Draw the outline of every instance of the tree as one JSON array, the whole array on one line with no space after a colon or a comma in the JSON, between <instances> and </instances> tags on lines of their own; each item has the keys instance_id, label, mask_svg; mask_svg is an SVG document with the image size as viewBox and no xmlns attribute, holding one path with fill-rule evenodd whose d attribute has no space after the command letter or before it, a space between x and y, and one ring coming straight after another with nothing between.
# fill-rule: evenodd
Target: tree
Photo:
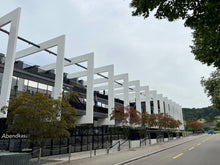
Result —
<instances>
[{"instance_id":1,"label":"tree","mask_svg":"<svg viewBox=\"0 0 220 165\"><path fill-rule=\"evenodd\" d=\"M117 122L115 123L120 123L124 125L126 125L128 122L127 117L128 119L129 114L125 111L125 107L122 105L118 106L114 107L114 108L111 114L110 120L114 120L113 119Z\"/></svg>"},{"instance_id":2,"label":"tree","mask_svg":"<svg viewBox=\"0 0 220 165\"><path fill-rule=\"evenodd\" d=\"M112 112L111 114L111 118L110 119L112 120L114 119L117 120L115 121L124 125L130 124L131 125L136 125L140 123L140 112L139 112L132 107L131 106L127 106L125 107L121 105L122 106L116 106Z\"/></svg>"},{"instance_id":3,"label":"tree","mask_svg":"<svg viewBox=\"0 0 220 165\"><path fill-rule=\"evenodd\" d=\"M210 78L207 79L207 80L203 77L201 81L202 86L204 87L205 91L209 97L211 97L210 99L214 107L217 107L215 108L220 109L220 69L218 69L212 73L210 77Z\"/></svg>"},{"instance_id":4,"label":"tree","mask_svg":"<svg viewBox=\"0 0 220 165\"><path fill-rule=\"evenodd\" d=\"M135 9L132 13L133 16L139 16L141 15L145 18L149 17L150 12L152 12L155 8L155 12L154 16L159 19L164 19L166 18L170 21L174 21L177 19L181 19L185 20L185 26L190 27L193 31L193 45L191 46L192 52L195 56L195 59L205 64L209 65L213 65L220 70L220 1L216 0L151 0L153 1L145 0L132 0L130 6ZM202 79L202 84L207 92L208 96L211 96L211 100L213 104L217 107L219 107L220 87L219 77L218 80L218 81L213 82L213 76L208 80ZM218 73L218 77L219 75L219 70L215 71L217 72L213 72L212 76ZM214 89L218 89L214 93Z\"/></svg>"},{"instance_id":5,"label":"tree","mask_svg":"<svg viewBox=\"0 0 220 165\"><path fill-rule=\"evenodd\" d=\"M70 133L69 133L68 129L75 127L75 122L77 121L76 117L76 112L74 108L69 104L69 99L71 99L74 93L63 95L62 99L50 99L47 95L38 92L32 95L26 92L22 92L17 95L17 97L12 98L9 102L9 107L3 107L2 111L8 111L8 115L7 119L8 129L9 132L17 132L26 134L28 139L39 147L43 147L45 140L49 138L57 140L61 137L69 137Z\"/></svg>"},{"instance_id":6,"label":"tree","mask_svg":"<svg viewBox=\"0 0 220 165\"><path fill-rule=\"evenodd\" d=\"M157 126L157 115L155 114L151 114L149 118L148 125L149 128L153 128L151 127Z\"/></svg>"},{"instance_id":7,"label":"tree","mask_svg":"<svg viewBox=\"0 0 220 165\"><path fill-rule=\"evenodd\" d=\"M148 125L148 123L150 119L150 114L146 113L148 112L143 112L141 115L141 124L142 128L144 128L145 129Z\"/></svg>"},{"instance_id":8,"label":"tree","mask_svg":"<svg viewBox=\"0 0 220 165\"><path fill-rule=\"evenodd\" d=\"M133 125L137 125L140 124L141 119L140 114L141 116L141 113L135 109L133 108L135 107L128 107L130 108L126 108L127 111L129 115L129 124Z\"/></svg>"},{"instance_id":9,"label":"tree","mask_svg":"<svg viewBox=\"0 0 220 165\"><path fill-rule=\"evenodd\" d=\"M157 127L158 125L159 129L160 130L164 127L166 123L164 122L166 122L165 119L164 113L158 113L160 114L156 114Z\"/></svg>"},{"instance_id":10,"label":"tree","mask_svg":"<svg viewBox=\"0 0 220 165\"><path fill-rule=\"evenodd\" d=\"M145 18L149 17L150 12L152 12L155 8L155 12L154 16L159 19L163 19L167 18L170 21L174 21L178 19L182 19L185 20L185 26L190 28L194 30L193 35L194 40L193 41L194 45L191 46L192 52L195 56L195 58L203 63L210 65L214 64L214 66L220 68L220 50L219 46L220 42L220 1L208 0L156 0L152 1L146 0L132 0L130 6L135 9L132 13L133 16L142 16Z\"/></svg>"},{"instance_id":11,"label":"tree","mask_svg":"<svg viewBox=\"0 0 220 165\"><path fill-rule=\"evenodd\" d=\"M124 107L123 105L119 106L116 106L113 110L111 114L110 120L115 120L117 124L122 124L123 128L124 134L129 138L131 134L130 126L131 126L135 125L140 124L140 118L141 120L140 113L141 112L139 112L133 108L134 107L128 106Z\"/></svg>"},{"instance_id":12,"label":"tree","mask_svg":"<svg viewBox=\"0 0 220 165\"><path fill-rule=\"evenodd\" d=\"M186 123L186 129L189 130L197 131L202 129L203 127L202 123L196 122L198 121L188 120Z\"/></svg>"},{"instance_id":13,"label":"tree","mask_svg":"<svg viewBox=\"0 0 220 165\"><path fill-rule=\"evenodd\" d=\"M216 127L220 128L220 122L217 122L216 125Z\"/></svg>"}]
</instances>

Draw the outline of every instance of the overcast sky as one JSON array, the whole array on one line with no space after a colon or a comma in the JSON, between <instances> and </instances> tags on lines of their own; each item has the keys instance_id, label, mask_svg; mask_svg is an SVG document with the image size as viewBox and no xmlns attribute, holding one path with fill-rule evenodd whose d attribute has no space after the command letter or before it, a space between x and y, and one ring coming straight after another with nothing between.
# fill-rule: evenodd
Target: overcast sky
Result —
<instances>
[{"instance_id":1,"label":"overcast sky","mask_svg":"<svg viewBox=\"0 0 220 165\"><path fill-rule=\"evenodd\" d=\"M183 21L169 22L166 20L157 20L152 16L145 20L141 17L131 17L132 10L129 6L130 0L45 0L0 0L0 17L13 10L18 7L22 7L19 31L19 36L23 37L34 42L39 43L64 34L66 35L66 51L65 56L69 58L91 52L95 53L95 67L114 64L115 74L129 73L129 80L140 80L142 85L149 85L150 90L157 90L157 93L162 94L172 100L184 107L202 107L209 106L210 102L200 85L200 81L202 76L208 77L213 68L206 66L195 60L189 46L192 44L192 31L188 28L184 28ZM47 54L40 53L25 59L31 64L43 65L49 63L55 59ZM6 36L0 32L0 52L5 53L7 43ZM17 46L17 51L29 46L19 42Z\"/></svg>"}]
</instances>

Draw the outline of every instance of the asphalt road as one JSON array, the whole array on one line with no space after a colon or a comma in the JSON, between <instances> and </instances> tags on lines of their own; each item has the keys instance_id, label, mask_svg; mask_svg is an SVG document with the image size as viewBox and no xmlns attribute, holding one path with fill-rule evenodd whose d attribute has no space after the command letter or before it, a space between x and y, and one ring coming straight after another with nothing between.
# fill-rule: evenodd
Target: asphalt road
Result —
<instances>
[{"instance_id":1,"label":"asphalt road","mask_svg":"<svg viewBox=\"0 0 220 165\"><path fill-rule=\"evenodd\" d=\"M220 165L220 134L216 134L218 135L211 135L200 138L178 146L158 153L138 160L128 163L130 165Z\"/></svg>"},{"instance_id":2,"label":"asphalt road","mask_svg":"<svg viewBox=\"0 0 220 165\"><path fill-rule=\"evenodd\" d=\"M113 151L108 155L107 155L105 150L97 150L97 155L90 158L88 157L82 158L83 154L89 155L89 153L76 153L72 155L72 159L70 163L68 163L66 159L59 163L54 163L49 165L61 164L64 165L71 165L69 164L75 165L123 165L129 162L132 162L129 164L142 165L140 164L149 165L170 165L174 164L177 165L182 164L187 165L196 164L185 162L188 160L182 158L187 154L192 155L190 154L196 151L200 151L202 147L204 147L210 150L214 148L211 147L209 148L210 145L217 146L217 150L215 154L220 153L218 149L220 149L219 142L220 135L215 136L215 135L194 135L192 136L184 137L180 139L174 140L167 142L139 148L133 148L129 150L119 151L121 152ZM203 163L206 165L211 165L215 163ZM220 162L217 157L214 161ZM215 141L216 145L211 143ZM197 157L201 157L199 156L195 155ZM141 157L143 159L138 159ZM193 157L192 159L194 159L194 155ZM196 158L197 160L200 158ZM210 160L207 161L210 162ZM206 158L209 159L211 158Z\"/></svg>"}]
</instances>

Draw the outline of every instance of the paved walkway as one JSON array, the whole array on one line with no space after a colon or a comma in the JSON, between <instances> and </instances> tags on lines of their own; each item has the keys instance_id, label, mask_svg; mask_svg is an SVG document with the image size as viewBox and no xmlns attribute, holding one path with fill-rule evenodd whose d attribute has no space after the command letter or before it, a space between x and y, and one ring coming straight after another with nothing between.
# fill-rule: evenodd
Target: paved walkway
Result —
<instances>
[{"instance_id":1,"label":"paved walkway","mask_svg":"<svg viewBox=\"0 0 220 165\"><path fill-rule=\"evenodd\" d=\"M105 149L97 150L96 152L96 156L94 156L94 152L93 150L92 157L91 159L90 156L90 151L81 152L73 153L71 155L71 160L72 161L68 162L68 154L63 155L59 155L47 157L43 157L42 159L42 163L40 164L51 165L100 165L112 165L131 159L135 157L140 157L138 156L149 154L153 154L174 146L179 145L188 141L189 141L200 138L204 136L211 136L209 135L197 135L195 136L191 136L185 137L167 142L145 146L137 148L132 148L129 150L118 151L114 150L110 150L110 154L106 154L106 150ZM33 165L37 164L37 159L32 159L32 161L31 165Z\"/></svg>"}]
</instances>

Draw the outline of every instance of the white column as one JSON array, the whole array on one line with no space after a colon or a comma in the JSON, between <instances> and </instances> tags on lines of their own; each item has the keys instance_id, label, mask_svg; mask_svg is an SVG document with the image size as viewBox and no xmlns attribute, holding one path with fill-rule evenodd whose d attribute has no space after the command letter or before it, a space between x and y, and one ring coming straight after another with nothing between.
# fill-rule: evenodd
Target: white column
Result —
<instances>
[{"instance_id":1,"label":"white column","mask_svg":"<svg viewBox=\"0 0 220 165\"><path fill-rule=\"evenodd\" d=\"M160 113L164 113L163 100L163 95L161 94L156 95L158 96L158 98L160 106Z\"/></svg>"},{"instance_id":2,"label":"white column","mask_svg":"<svg viewBox=\"0 0 220 165\"><path fill-rule=\"evenodd\" d=\"M141 107L140 92L140 80L134 80L136 81L131 81L129 82L129 86L135 86L134 91L135 89L135 93L136 105L136 110L140 112L141 114Z\"/></svg>"},{"instance_id":3,"label":"white column","mask_svg":"<svg viewBox=\"0 0 220 165\"><path fill-rule=\"evenodd\" d=\"M128 106L129 104L129 94L128 79L128 74L122 74L118 75L115 75L114 78L115 81L119 80L123 80L123 85L122 83L123 89L124 103L124 107Z\"/></svg>"},{"instance_id":4,"label":"white column","mask_svg":"<svg viewBox=\"0 0 220 165\"><path fill-rule=\"evenodd\" d=\"M57 50L56 67L56 72L54 88L53 98L56 99L57 99L62 96L63 84L63 79L64 63L65 46L65 37L64 35L60 37L57 45Z\"/></svg>"},{"instance_id":5,"label":"white column","mask_svg":"<svg viewBox=\"0 0 220 165\"><path fill-rule=\"evenodd\" d=\"M87 62L87 71L83 71L75 73L69 74L68 73L67 78L75 78L87 76L87 84L86 101L86 115L79 117L77 123L80 124L93 124L93 118L94 114L93 107L93 101L94 95L93 97L94 81L94 53L90 53L88 54L82 55L77 57L71 58L71 62L64 62L64 66L67 66L82 62Z\"/></svg>"},{"instance_id":6,"label":"white column","mask_svg":"<svg viewBox=\"0 0 220 165\"><path fill-rule=\"evenodd\" d=\"M167 100L169 101L170 109L170 114L174 119L174 117L173 104L171 99Z\"/></svg>"},{"instance_id":7,"label":"white column","mask_svg":"<svg viewBox=\"0 0 220 165\"><path fill-rule=\"evenodd\" d=\"M165 107L165 113L169 114L168 105L168 98L166 97L164 97Z\"/></svg>"},{"instance_id":8,"label":"white column","mask_svg":"<svg viewBox=\"0 0 220 165\"><path fill-rule=\"evenodd\" d=\"M158 114L158 110L157 101L157 94L156 90L152 90L151 92L150 90L150 97L151 97L153 101L154 113L154 114Z\"/></svg>"},{"instance_id":9,"label":"white column","mask_svg":"<svg viewBox=\"0 0 220 165\"><path fill-rule=\"evenodd\" d=\"M114 65L110 65L102 67L98 68L95 68L94 70L94 74L106 72L108 73L108 79L105 80L108 82L108 89L107 87L108 91L108 117L104 119L99 119L98 121L98 125L115 125L115 121L114 120L110 120L110 116L113 110L114 106Z\"/></svg>"},{"instance_id":10,"label":"white column","mask_svg":"<svg viewBox=\"0 0 220 165\"><path fill-rule=\"evenodd\" d=\"M54 86L53 97L55 99L57 99L62 96L63 80L63 73L64 63L65 45L65 35L61 35L61 36L55 38L44 42L39 44L38 43L39 47L33 46L26 49L24 49L16 53L16 59L22 58L44 50L50 48L57 46L57 52L56 63L50 64L48 65L55 65L54 66L52 69L57 69L56 70L55 82ZM50 69L52 68L47 68L48 64L47 66L43 66L39 68L46 71L48 70L52 70Z\"/></svg>"},{"instance_id":11,"label":"white column","mask_svg":"<svg viewBox=\"0 0 220 165\"><path fill-rule=\"evenodd\" d=\"M87 62L87 70L85 71L81 71L76 73L72 73L67 75L67 78L71 79L72 78L85 77L86 75L88 84L87 86L86 101L86 115L79 117L77 123L80 124L93 124L93 93L94 69L94 53L89 53L87 54L86 54L68 59L72 62L66 61L64 61L64 66L68 66L73 65L76 63ZM41 66L40 69L47 70L55 69L56 67L56 63L52 63L52 64Z\"/></svg>"},{"instance_id":12,"label":"white column","mask_svg":"<svg viewBox=\"0 0 220 165\"><path fill-rule=\"evenodd\" d=\"M20 14L21 10L22 9L18 8L8 14L0 18L0 27L1 27L10 23L11 23L9 36L7 49L5 62L3 75L2 80L1 90L0 101L0 108L1 108L8 105L8 100L9 102L11 88L12 78L14 66L15 57L17 41L18 30L19 28ZM7 112L4 114L0 112L0 118L4 117L5 119L7 115Z\"/></svg>"},{"instance_id":13,"label":"white column","mask_svg":"<svg viewBox=\"0 0 220 165\"><path fill-rule=\"evenodd\" d=\"M19 77L18 84L18 91L23 91L24 89L24 79L20 78Z\"/></svg>"},{"instance_id":14,"label":"white column","mask_svg":"<svg viewBox=\"0 0 220 165\"><path fill-rule=\"evenodd\" d=\"M179 120L183 123L182 124L180 128L182 130L186 129L184 127L184 122L183 117L182 108L179 104L180 115L181 119Z\"/></svg>"},{"instance_id":15,"label":"white column","mask_svg":"<svg viewBox=\"0 0 220 165\"><path fill-rule=\"evenodd\" d=\"M150 114L150 101L149 90L149 86L142 86L140 87L141 91L143 90L144 91L143 94L144 94L145 108L147 113Z\"/></svg>"}]
</instances>

